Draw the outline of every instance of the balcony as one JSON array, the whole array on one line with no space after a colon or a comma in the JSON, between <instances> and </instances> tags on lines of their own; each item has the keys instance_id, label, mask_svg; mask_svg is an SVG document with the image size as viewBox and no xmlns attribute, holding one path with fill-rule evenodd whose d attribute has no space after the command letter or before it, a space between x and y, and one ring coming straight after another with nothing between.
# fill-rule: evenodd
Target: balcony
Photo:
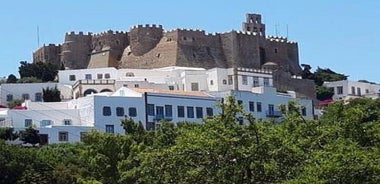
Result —
<instances>
[{"instance_id":1,"label":"balcony","mask_svg":"<svg viewBox=\"0 0 380 184\"><path fill-rule=\"evenodd\" d=\"M113 85L115 84L115 80L111 79L97 79L87 80L83 79L85 80L79 80L73 85L73 89L74 89L80 85Z\"/></svg>"},{"instance_id":2,"label":"balcony","mask_svg":"<svg viewBox=\"0 0 380 184\"><path fill-rule=\"evenodd\" d=\"M273 110L267 110L266 112L266 116L269 117L275 118L282 117L282 112L280 111L275 111L277 110L271 111Z\"/></svg>"}]
</instances>

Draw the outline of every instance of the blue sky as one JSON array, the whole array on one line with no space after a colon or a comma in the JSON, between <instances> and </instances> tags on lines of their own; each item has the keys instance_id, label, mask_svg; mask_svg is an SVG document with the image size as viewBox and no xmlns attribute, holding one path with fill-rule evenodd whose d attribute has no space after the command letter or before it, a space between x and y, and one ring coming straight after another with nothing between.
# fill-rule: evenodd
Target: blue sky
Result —
<instances>
[{"instance_id":1,"label":"blue sky","mask_svg":"<svg viewBox=\"0 0 380 184\"><path fill-rule=\"evenodd\" d=\"M228 1L202 0L180 1L176 0L114 1L95 0L89 1L67 0L61 1L41 0L35 1L19 0L3 1L0 10L0 20L1 24L0 35L0 76L7 76L12 73L18 75L19 61L25 60L32 62L32 52L38 48L37 35L37 26L39 27L40 45L52 43L62 43L66 32L75 31L80 31L98 33L109 29L127 31L134 25L141 24L162 24L165 29L184 28L203 29L207 32L226 32L232 30L240 30L246 13L261 13L267 29L267 35L275 35L276 31L282 36L286 36L286 27L288 26L288 35L290 40L299 42L300 62L310 64L315 70L317 67L330 68L335 71L349 75L351 80L364 79L380 83L378 72L380 64L377 63L380 57L380 1L376 0L355 1L351 0L324 0L316 1L294 0L240 0Z\"/></svg>"}]
</instances>

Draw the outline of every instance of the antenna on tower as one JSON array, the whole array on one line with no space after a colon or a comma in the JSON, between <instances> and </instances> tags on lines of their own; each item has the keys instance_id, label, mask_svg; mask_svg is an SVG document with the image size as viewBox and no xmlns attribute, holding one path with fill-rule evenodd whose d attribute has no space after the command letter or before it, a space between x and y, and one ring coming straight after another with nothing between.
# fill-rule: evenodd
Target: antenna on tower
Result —
<instances>
[{"instance_id":1,"label":"antenna on tower","mask_svg":"<svg viewBox=\"0 0 380 184\"><path fill-rule=\"evenodd\" d=\"M276 23L275 26L275 34L277 38L278 36L278 23Z\"/></svg>"},{"instance_id":2,"label":"antenna on tower","mask_svg":"<svg viewBox=\"0 0 380 184\"><path fill-rule=\"evenodd\" d=\"M286 24L286 38L290 37L289 36L288 24Z\"/></svg>"},{"instance_id":3,"label":"antenna on tower","mask_svg":"<svg viewBox=\"0 0 380 184\"><path fill-rule=\"evenodd\" d=\"M37 24L37 37L38 49L40 47L40 43L39 32L39 27Z\"/></svg>"}]
</instances>

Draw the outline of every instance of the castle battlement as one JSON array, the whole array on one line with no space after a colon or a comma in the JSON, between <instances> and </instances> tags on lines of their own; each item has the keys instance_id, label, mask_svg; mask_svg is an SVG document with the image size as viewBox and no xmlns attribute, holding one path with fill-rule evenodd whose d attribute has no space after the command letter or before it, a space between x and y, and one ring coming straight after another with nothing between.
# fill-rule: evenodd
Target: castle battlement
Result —
<instances>
[{"instance_id":1,"label":"castle battlement","mask_svg":"<svg viewBox=\"0 0 380 184\"><path fill-rule=\"evenodd\" d=\"M154 28L163 29L163 26L162 25L152 24L147 24L143 25L139 24L141 25L136 25L131 27L130 30L132 29L141 28Z\"/></svg>"},{"instance_id":2,"label":"castle battlement","mask_svg":"<svg viewBox=\"0 0 380 184\"><path fill-rule=\"evenodd\" d=\"M279 36L281 37L275 36L268 36L266 39L271 42L275 42L286 43L291 44L295 44L298 42L289 41L288 40L286 37Z\"/></svg>"},{"instance_id":3,"label":"castle battlement","mask_svg":"<svg viewBox=\"0 0 380 184\"><path fill-rule=\"evenodd\" d=\"M239 31L236 31L237 34L244 35L261 36L255 32L240 31Z\"/></svg>"},{"instance_id":4,"label":"castle battlement","mask_svg":"<svg viewBox=\"0 0 380 184\"><path fill-rule=\"evenodd\" d=\"M66 34L64 35L69 36L91 36L92 34L92 32L88 32L87 34L83 34L85 33L81 31L77 33L74 31L70 31L72 32L66 32Z\"/></svg>"},{"instance_id":5,"label":"castle battlement","mask_svg":"<svg viewBox=\"0 0 380 184\"><path fill-rule=\"evenodd\" d=\"M116 35L114 36L119 35L124 35L128 32L121 31L117 31L109 30L104 32L98 33L93 35L95 39L96 38L97 38L110 35Z\"/></svg>"},{"instance_id":6,"label":"castle battlement","mask_svg":"<svg viewBox=\"0 0 380 184\"><path fill-rule=\"evenodd\" d=\"M190 33L201 34L207 36L206 32L204 31L206 30L194 29L186 29L176 28L178 29L173 29L165 31L165 33L171 33L175 32L186 33Z\"/></svg>"}]
</instances>

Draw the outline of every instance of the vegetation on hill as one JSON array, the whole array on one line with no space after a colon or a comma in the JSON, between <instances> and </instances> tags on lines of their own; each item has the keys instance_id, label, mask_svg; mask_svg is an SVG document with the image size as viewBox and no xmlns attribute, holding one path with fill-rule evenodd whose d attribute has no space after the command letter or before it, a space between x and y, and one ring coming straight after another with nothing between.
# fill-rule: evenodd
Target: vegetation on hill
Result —
<instances>
[{"instance_id":1,"label":"vegetation on hill","mask_svg":"<svg viewBox=\"0 0 380 184\"><path fill-rule=\"evenodd\" d=\"M380 183L380 100L362 99L355 99L346 104L338 102L332 104L328 107L320 120L304 120L299 112L300 108L296 103L289 103L287 108L281 108L285 114L282 123L255 120L250 114L246 114L233 98L229 98L226 104L222 105L223 113L219 115L205 119L204 124L184 123L177 126L164 121L156 132L145 131L140 124L127 119L121 123L126 130L126 135L118 135L95 132L88 133L80 144L72 144L50 145L37 148L24 148L10 145L0 142L0 183L140 183L300 183ZM238 125L239 117L243 117L248 124Z\"/></svg>"},{"instance_id":2,"label":"vegetation on hill","mask_svg":"<svg viewBox=\"0 0 380 184\"><path fill-rule=\"evenodd\" d=\"M40 62L34 63L29 63L26 61L21 61L20 64L19 70L20 78L33 77L42 81L43 82L54 81L58 73L59 68L60 67L50 63L44 63Z\"/></svg>"},{"instance_id":3,"label":"vegetation on hill","mask_svg":"<svg viewBox=\"0 0 380 184\"><path fill-rule=\"evenodd\" d=\"M317 99L322 101L328 99L332 99L330 98L334 95L333 89L323 86L324 81L325 82L330 82L343 80L347 80L348 75L347 77L346 75L337 73L328 68L323 69L318 67L315 72L311 72L311 66L306 64L300 64L303 68L301 75L303 79L307 79L314 80L316 87Z\"/></svg>"}]
</instances>

